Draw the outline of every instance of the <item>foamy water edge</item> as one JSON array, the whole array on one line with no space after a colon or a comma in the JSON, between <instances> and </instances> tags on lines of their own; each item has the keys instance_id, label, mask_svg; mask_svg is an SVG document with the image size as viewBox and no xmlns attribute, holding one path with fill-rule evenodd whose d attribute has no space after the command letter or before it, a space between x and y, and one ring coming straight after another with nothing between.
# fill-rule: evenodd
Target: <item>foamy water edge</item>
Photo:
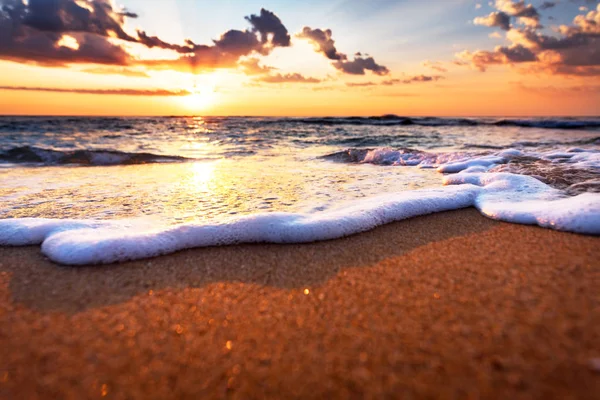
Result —
<instances>
[{"instance_id":1,"label":"foamy water edge","mask_svg":"<svg viewBox=\"0 0 600 400\"><path fill-rule=\"evenodd\" d=\"M54 262L67 265L105 264L154 257L190 248L248 243L305 243L334 239L366 231L385 224L417 216L475 206L486 217L508 222L533 225L564 231L592 235L600 235L600 193L585 193L571 197L531 176L502 172L486 172L511 157L524 155L519 150L507 150L497 154L478 157L439 160L438 172L451 173L443 178L444 186L383 195L372 198L356 200L330 210L311 213L261 213L243 217L223 219L219 222L207 224L190 223L175 225L159 224L146 219L102 221L84 220L29 218L0 220L0 245L17 246L41 244L42 252ZM547 158L567 158L573 164L588 168L597 168L598 152L573 149L567 152L548 154ZM373 162L382 157L387 164L391 157L399 157L396 165L420 165L412 155L402 158L402 154L381 151L369 155L365 162ZM423 158L421 167L433 167L432 160Z\"/></svg>"}]
</instances>

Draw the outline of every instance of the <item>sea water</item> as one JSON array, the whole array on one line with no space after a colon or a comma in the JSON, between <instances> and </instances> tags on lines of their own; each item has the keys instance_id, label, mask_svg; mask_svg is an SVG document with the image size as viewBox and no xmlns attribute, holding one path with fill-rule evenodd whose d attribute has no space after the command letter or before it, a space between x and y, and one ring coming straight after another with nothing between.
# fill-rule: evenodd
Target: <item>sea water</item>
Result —
<instances>
[{"instance_id":1,"label":"sea water","mask_svg":"<svg viewBox=\"0 0 600 400\"><path fill-rule=\"evenodd\" d=\"M150 257L192 247L254 242L301 243L332 239L364 231L386 223L425 214L474 206L485 216L496 219L591 235L600 235L600 118L409 118L391 115L382 117L322 118L169 117L143 118L51 117L0 117L0 245L42 245L42 251L55 262L74 265L107 263Z\"/></svg>"}]
</instances>

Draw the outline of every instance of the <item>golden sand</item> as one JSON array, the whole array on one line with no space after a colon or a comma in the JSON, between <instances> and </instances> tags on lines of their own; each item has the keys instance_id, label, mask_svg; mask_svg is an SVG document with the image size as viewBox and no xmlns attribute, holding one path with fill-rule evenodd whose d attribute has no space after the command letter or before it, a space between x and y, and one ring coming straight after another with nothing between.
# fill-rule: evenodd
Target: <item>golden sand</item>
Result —
<instances>
[{"instance_id":1,"label":"golden sand","mask_svg":"<svg viewBox=\"0 0 600 400\"><path fill-rule=\"evenodd\" d=\"M249 245L189 250L161 258L110 266L78 268L57 266L46 260L37 248L0 248L0 399L57 398L289 398L597 398L600 388L600 238L490 221L471 209L415 218L344 239L305 245Z\"/></svg>"}]
</instances>

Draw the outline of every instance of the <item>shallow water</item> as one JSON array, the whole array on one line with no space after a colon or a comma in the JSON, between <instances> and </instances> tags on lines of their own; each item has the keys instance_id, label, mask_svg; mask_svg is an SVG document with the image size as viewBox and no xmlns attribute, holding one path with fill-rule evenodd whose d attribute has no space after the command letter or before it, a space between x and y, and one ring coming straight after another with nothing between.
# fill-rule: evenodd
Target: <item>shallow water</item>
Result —
<instances>
[{"instance_id":1,"label":"shallow water","mask_svg":"<svg viewBox=\"0 0 600 400\"><path fill-rule=\"evenodd\" d=\"M354 233L387 222L429 212L473 206L493 218L591 234L600 233L600 118L512 119L452 119L387 116L375 118L315 118L293 119L271 118L96 118L0 117L0 243L13 244L16 229L32 243L44 241L59 232L72 230L74 220L86 220L85 229L93 227L93 241L108 227L92 222L103 220L135 239L129 246L140 246L140 233L151 228L163 243L169 229L239 224L240 219L264 221L265 214L283 212L281 218L268 222L280 227L267 234L249 235L235 231L231 240L189 241L178 239L178 244L164 247L163 253L191 246L249 241L311 241ZM47 219L59 219L44 227L42 237L34 236L30 223L47 223ZM90 259L86 262L106 262L131 258L134 251L125 249L124 257L113 259ZM310 230L301 238L289 235L289 230ZM136 258L155 254L136 251ZM330 225L330 234L323 234L323 227ZM558 204L563 214L553 213Z\"/></svg>"}]
</instances>

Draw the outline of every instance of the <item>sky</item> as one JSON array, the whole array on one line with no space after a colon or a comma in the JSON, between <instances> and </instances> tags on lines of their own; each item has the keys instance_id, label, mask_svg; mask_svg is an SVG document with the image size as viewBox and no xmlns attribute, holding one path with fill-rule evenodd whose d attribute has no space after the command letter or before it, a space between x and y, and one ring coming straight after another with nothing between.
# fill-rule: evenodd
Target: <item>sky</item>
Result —
<instances>
[{"instance_id":1,"label":"sky","mask_svg":"<svg viewBox=\"0 0 600 400\"><path fill-rule=\"evenodd\" d=\"M488 2L472 0L307 0L303 1L279 0L0 0L0 115L158 115L357 116L390 114L424 116L600 116L600 0L493 0Z\"/></svg>"}]
</instances>

